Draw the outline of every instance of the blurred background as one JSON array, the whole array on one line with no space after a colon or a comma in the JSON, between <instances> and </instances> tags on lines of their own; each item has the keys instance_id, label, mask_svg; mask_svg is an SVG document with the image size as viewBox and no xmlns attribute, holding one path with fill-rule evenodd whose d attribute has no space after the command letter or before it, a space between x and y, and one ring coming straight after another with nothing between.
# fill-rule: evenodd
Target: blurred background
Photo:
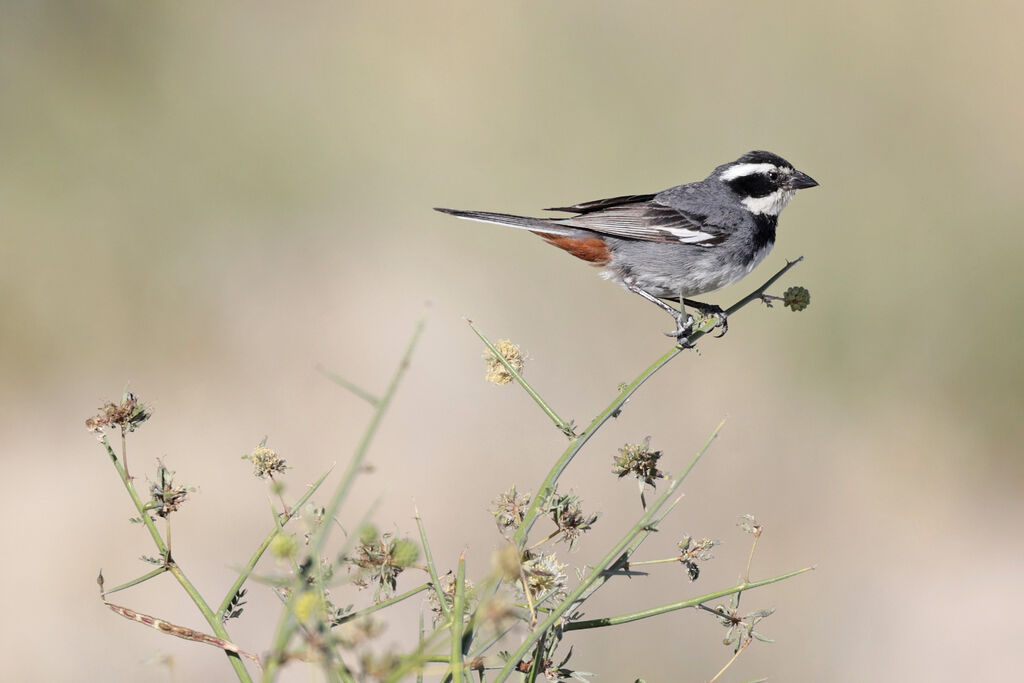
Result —
<instances>
[{"instance_id":1,"label":"blurred background","mask_svg":"<svg viewBox=\"0 0 1024 683\"><path fill-rule=\"evenodd\" d=\"M376 502L378 526L403 536L414 532L413 500L426 520L437 562L449 568L466 549L470 577L484 577L499 539L487 508L511 484L532 492L566 441L521 390L485 384L481 344L461 318L468 315L492 338L512 338L530 355L526 375L561 414L585 425L631 379L668 348L666 315L524 232L464 222L430 211L437 205L521 213L618 194L651 192L696 179L750 149L771 149L817 179L822 187L799 194L782 218L776 250L752 277L707 299L728 306L797 255L806 258L776 289L800 283L813 293L806 313L752 306L733 318L730 333L678 358L647 384L575 461L562 481L603 517L577 551L557 550L573 568L598 557L640 513L634 485L609 473L617 447L651 436L667 470L678 471L723 416L726 429L688 482L678 511L641 553L644 559L669 556L682 532L724 541L695 585L671 564L610 586L586 608L589 617L614 615L698 595L736 582L749 547L736 516L753 512L765 526L752 573L757 579L815 563L818 571L744 595L744 608L779 608L761 627L776 643L754 643L720 681L978 680L1001 677L1024 666L1014 627L1022 606L1022 356L1020 188L1024 162L1020 2L725 3L453 0L443 3L238 3L6 2L0 5L0 296L0 410L6 435L4 485L7 606L0 625L9 680L231 680L223 654L129 623L103 608L93 580L101 566L111 587L148 570L136 557L154 553L109 462L82 422L129 383L155 415L129 442L133 474L152 477L157 456L198 492L175 520L175 557L215 602L270 526L266 488L240 459L264 437L289 462L288 493L295 497L332 463L346 463L370 415L369 407L316 373L319 363L381 393L418 318L427 315L425 335L370 454L373 467L342 514L350 525ZM708 681L729 658L721 627L706 614L686 610L624 627L572 634L573 666L607 681ZM115 596L115 602L189 627L206 625L168 576ZM235 642L256 653L267 649L278 610L267 590L253 585L246 614L229 625ZM377 640L379 650L408 643L416 626L412 615ZM367 604L370 593L341 592L337 602ZM310 680L306 668L295 664L285 679Z\"/></svg>"}]
</instances>

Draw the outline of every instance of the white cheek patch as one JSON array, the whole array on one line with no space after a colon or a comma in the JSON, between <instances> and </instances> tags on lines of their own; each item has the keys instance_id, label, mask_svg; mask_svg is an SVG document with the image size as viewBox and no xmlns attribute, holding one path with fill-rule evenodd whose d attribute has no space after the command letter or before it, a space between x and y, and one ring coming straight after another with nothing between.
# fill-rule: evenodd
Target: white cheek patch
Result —
<instances>
[{"instance_id":1,"label":"white cheek patch","mask_svg":"<svg viewBox=\"0 0 1024 683\"><path fill-rule=\"evenodd\" d=\"M719 177L724 183L734 179L759 173L766 174L770 171L779 171L778 167L774 164L768 163L745 163L733 165L721 173Z\"/></svg>"},{"instance_id":2,"label":"white cheek patch","mask_svg":"<svg viewBox=\"0 0 1024 683\"><path fill-rule=\"evenodd\" d=\"M778 216L788 203L796 191L779 189L772 193L763 197L748 197L741 200L742 204L752 213L756 215L765 215Z\"/></svg>"}]
</instances>

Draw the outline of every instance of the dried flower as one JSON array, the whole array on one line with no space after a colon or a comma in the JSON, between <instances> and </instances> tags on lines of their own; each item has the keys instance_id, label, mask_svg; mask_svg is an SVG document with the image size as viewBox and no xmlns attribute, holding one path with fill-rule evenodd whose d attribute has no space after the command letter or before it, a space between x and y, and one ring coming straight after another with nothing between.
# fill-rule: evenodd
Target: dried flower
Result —
<instances>
[{"instance_id":1,"label":"dried flower","mask_svg":"<svg viewBox=\"0 0 1024 683\"><path fill-rule=\"evenodd\" d=\"M740 517L740 520L737 524L743 531L756 537L760 536L763 530L763 526L759 523L753 515L749 514L745 514Z\"/></svg>"},{"instance_id":2,"label":"dried flower","mask_svg":"<svg viewBox=\"0 0 1024 683\"><path fill-rule=\"evenodd\" d=\"M120 403L109 402L100 408L99 414L86 420L86 426L89 431L95 433L103 433L107 426L118 426L125 432L132 432L151 417L151 411L147 405L141 403L133 393L125 391Z\"/></svg>"},{"instance_id":3,"label":"dried flower","mask_svg":"<svg viewBox=\"0 0 1024 683\"><path fill-rule=\"evenodd\" d=\"M456 589L456 577L450 572L440 578L440 586L446 609L450 609L454 606L454 602ZM428 601L437 619L441 616L441 611L438 600L437 591L432 590L428 594ZM471 604L474 585L472 581L465 579L464 584L465 592L470 599ZM473 610L468 608L464 616L468 619Z\"/></svg>"},{"instance_id":4,"label":"dried flower","mask_svg":"<svg viewBox=\"0 0 1024 683\"><path fill-rule=\"evenodd\" d=\"M747 645L753 638L765 642L774 642L773 640L754 630L758 623L774 613L775 609L771 608L760 610L741 616L738 611L740 593L735 593L732 597L728 608L722 605L717 606L713 609L704 607L704 609L716 615L720 624L726 627L727 631L723 641L724 645L734 645L734 653Z\"/></svg>"},{"instance_id":5,"label":"dried flower","mask_svg":"<svg viewBox=\"0 0 1024 683\"><path fill-rule=\"evenodd\" d=\"M151 500L146 509L154 510L157 515L164 518L177 511L187 499L188 493L195 490L184 486L176 486L173 481L175 472L168 470L158 459L157 481L150 484L150 489Z\"/></svg>"},{"instance_id":6,"label":"dried flower","mask_svg":"<svg viewBox=\"0 0 1024 683\"><path fill-rule=\"evenodd\" d=\"M419 558L419 550L415 543L406 539L393 539L391 534L386 533L372 540L364 531L354 557L346 558L346 561L360 570L358 575L352 582L364 588L372 581L377 584L375 598L379 599L384 594L390 594L396 587L398 575L407 567L413 564Z\"/></svg>"},{"instance_id":7,"label":"dried flower","mask_svg":"<svg viewBox=\"0 0 1024 683\"><path fill-rule=\"evenodd\" d=\"M567 577L564 571L566 565L557 561L556 554L547 554L526 559L522 565L522 571L526 579L527 585L532 595L549 594L557 598L564 595L567 583Z\"/></svg>"},{"instance_id":8,"label":"dried flower","mask_svg":"<svg viewBox=\"0 0 1024 683\"><path fill-rule=\"evenodd\" d=\"M690 582L699 579L700 569L696 561L708 561L713 557L711 552L712 548L721 542L706 538L695 541L689 536L684 536L678 544L680 551L678 560L687 570Z\"/></svg>"},{"instance_id":9,"label":"dried flower","mask_svg":"<svg viewBox=\"0 0 1024 683\"><path fill-rule=\"evenodd\" d=\"M657 479L664 478L664 474L657 467L657 462L662 456L662 451L651 451L650 446L651 437L647 436L640 444L626 444L618 450L619 456L614 456L613 473L620 478L630 474L643 483L655 487Z\"/></svg>"},{"instance_id":10,"label":"dried flower","mask_svg":"<svg viewBox=\"0 0 1024 683\"><path fill-rule=\"evenodd\" d=\"M487 368L486 381L499 385L507 384L514 379L513 375L497 356L488 348L484 350L483 357L487 362ZM524 358L521 353L519 346L508 340L498 340L494 346L500 355L516 373L522 374L524 366Z\"/></svg>"},{"instance_id":11,"label":"dried flower","mask_svg":"<svg viewBox=\"0 0 1024 683\"><path fill-rule=\"evenodd\" d=\"M252 463L254 476L261 478L272 478L275 473L282 474L288 467L284 459L279 456L276 452L265 445L265 438L251 453L241 456L244 459L249 459Z\"/></svg>"},{"instance_id":12,"label":"dried flower","mask_svg":"<svg viewBox=\"0 0 1024 683\"><path fill-rule=\"evenodd\" d=\"M546 511L562 536L562 540L567 541L571 549L582 534L590 530L600 514L594 514L588 517L583 512L579 497L571 494L559 495L555 494L547 507Z\"/></svg>"},{"instance_id":13,"label":"dried flower","mask_svg":"<svg viewBox=\"0 0 1024 683\"><path fill-rule=\"evenodd\" d=\"M530 503L530 494L518 494L515 485L511 489L499 495L493 502L494 507L492 513L501 528L506 529L510 528L517 529L522 522L524 514Z\"/></svg>"}]
</instances>

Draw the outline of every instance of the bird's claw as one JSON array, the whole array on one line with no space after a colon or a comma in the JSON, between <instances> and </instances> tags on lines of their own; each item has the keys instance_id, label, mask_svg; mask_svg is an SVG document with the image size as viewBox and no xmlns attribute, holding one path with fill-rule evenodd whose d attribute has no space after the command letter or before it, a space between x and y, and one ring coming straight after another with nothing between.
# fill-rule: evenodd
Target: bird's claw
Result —
<instances>
[{"instance_id":1,"label":"bird's claw","mask_svg":"<svg viewBox=\"0 0 1024 683\"><path fill-rule=\"evenodd\" d=\"M681 314L676 317L676 329L665 333L665 336L674 337L682 348L690 348L693 346L689 341L689 336L693 328L695 321L692 315L687 314L684 316Z\"/></svg>"},{"instance_id":2,"label":"bird's claw","mask_svg":"<svg viewBox=\"0 0 1024 683\"><path fill-rule=\"evenodd\" d=\"M713 336L716 338L721 338L728 332L728 317L726 313L720 309L711 313L717 318L716 327L720 328L720 331Z\"/></svg>"}]
</instances>

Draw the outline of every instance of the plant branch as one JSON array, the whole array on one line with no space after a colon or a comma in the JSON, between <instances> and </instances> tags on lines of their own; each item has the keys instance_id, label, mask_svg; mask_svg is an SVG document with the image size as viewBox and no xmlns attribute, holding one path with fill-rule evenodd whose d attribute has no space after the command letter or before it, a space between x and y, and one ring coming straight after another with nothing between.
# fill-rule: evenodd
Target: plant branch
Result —
<instances>
[{"instance_id":1,"label":"plant branch","mask_svg":"<svg viewBox=\"0 0 1024 683\"><path fill-rule=\"evenodd\" d=\"M575 435L572 424L562 419L532 387L493 344L474 324L472 320L466 319L470 327L485 344L488 349L513 377L522 388L526 391L548 416L559 430L571 438Z\"/></svg>"},{"instance_id":2,"label":"plant branch","mask_svg":"<svg viewBox=\"0 0 1024 683\"><path fill-rule=\"evenodd\" d=\"M564 627L564 631L570 631L619 625L652 617L686 608L695 607L707 602L737 593L782 581L807 572L813 570L813 566L792 571L772 578L752 582L745 581L729 588L682 601L624 615L568 623Z\"/></svg>"}]
</instances>

